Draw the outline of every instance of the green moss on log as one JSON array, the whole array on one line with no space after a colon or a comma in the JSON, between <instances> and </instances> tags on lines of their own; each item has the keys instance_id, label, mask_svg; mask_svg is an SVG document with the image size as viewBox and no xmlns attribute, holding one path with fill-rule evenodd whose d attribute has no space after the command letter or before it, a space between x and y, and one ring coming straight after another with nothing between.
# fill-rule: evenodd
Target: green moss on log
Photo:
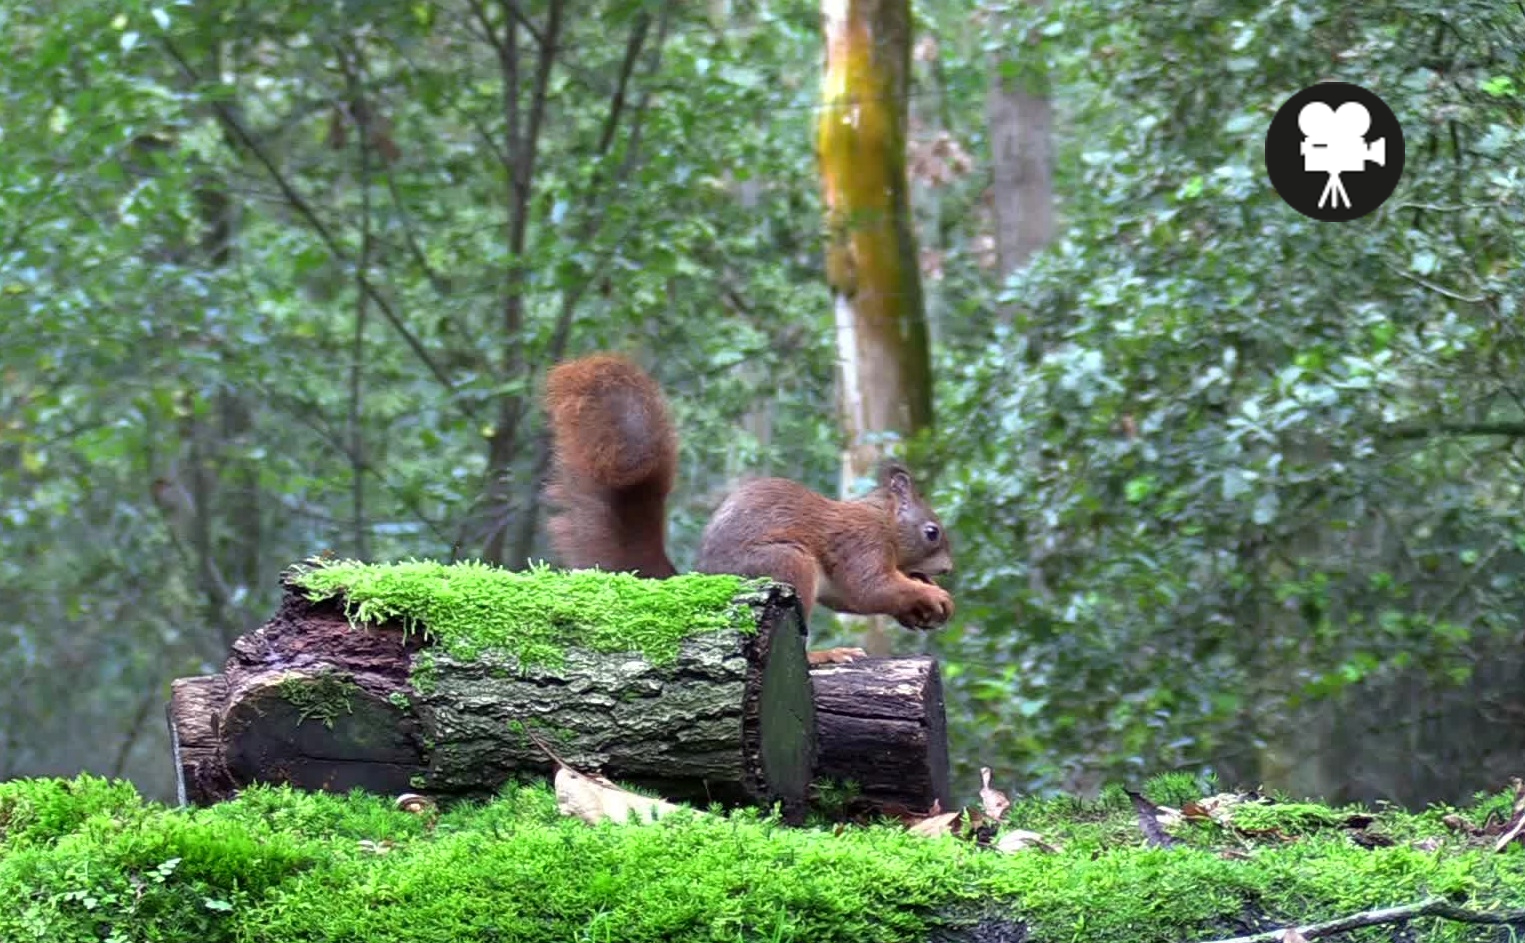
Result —
<instances>
[{"instance_id":1,"label":"green moss on log","mask_svg":"<svg viewBox=\"0 0 1525 943\"><path fill-rule=\"evenodd\" d=\"M141 801L130 787L86 778L0 783L0 940L152 939L164 943L246 940L459 943L591 940L650 941L922 941L939 938L973 915L1025 924L1029 941L1184 942L1294 922L1314 921L1444 894L1475 910L1496 910L1525 902L1525 848L1500 854L1444 825L1445 807L1414 814L1378 809L1369 828L1400 839L1392 846L1362 848L1344 827L1314 828L1314 816L1295 816L1310 831L1295 838L1225 837L1211 827L1181 827L1179 848L1148 848L1127 801L1026 800L1013 806L1013 820L1063 846L1059 852L995 853L953 838L923 839L898 827L784 828L754 812L696 817L679 812L656 825L589 825L559 816L546 786L509 787L497 802L445 811L436 819L393 811L387 799L255 787L216 807L181 812ZM1508 939L1510 931L1430 919L1412 924L1413 940L1452 942ZM1490 796L1461 814L1474 825L1509 805L1509 796ZM1353 939L1388 939L1389 927Z\"/></svg>"},{"instance_id":2,"label":"green moss on log","mask_svg":"<svg viewBox=\"0 0 1525 943\"><path fill-rule=\"evenodd\" d=\"M504 653L524 664L561 665L566 648L579 647L600 652L638 652L656 665L673 660L683 639L699 633L731 630L756 632L755 611L737 600L739 594L760 584L733 576L689 574L659 581L597 571L560 571L541 566L525 571L511 571L477 562L410 561L390 564L314 560L293 569L289 580L315 602L338 598L351 622L376 624L397 619L407 631L423 631L454 658L473 661L486 649Z\"/></svg>"},{"instance_id":3,"label":"green moss on log","mask_svg":"<svg viewBox=\"0 0 1525 943\"><path fill-rule=\"evenodd\" d=\"M346 677L330 672L325 672L313 677L292 678L282 682L279 688L281 695L299 711L299 724L314 717L331 730L336 720L341 716L352 713L352 698L359 688Z\"/></svg>"}]
</instances>

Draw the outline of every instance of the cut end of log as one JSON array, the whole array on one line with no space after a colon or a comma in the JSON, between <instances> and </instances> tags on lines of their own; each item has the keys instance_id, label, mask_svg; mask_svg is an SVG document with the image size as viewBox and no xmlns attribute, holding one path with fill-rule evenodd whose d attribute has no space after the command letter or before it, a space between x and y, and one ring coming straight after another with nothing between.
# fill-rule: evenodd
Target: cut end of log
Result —
<instances>
[{"instance_id":1,"label":"cut end of log","mask_svg":"<svg viewBox=\"0 0 1525 943\"><path fill-rule=\"evenodd\" d=\"M418 746L418 725L399 705L356 683L351 675L336 672L292 670L253 677L231 697L223 719L223 744L227 768L236 781L290 784L299 788L341 793L357 788L388 796L407 791L424 762Z\"/></svg>"},{"instance_id":2,"label":"cut end of log","mask_svg":"<svg viewBox=\"0 0 1525 943\"><path fill-rule=\"evenodd\" d=\"M758 605L759 632L752 646L758 650L752 664L757 665L756 680L749 679L749 701L756 699L755 712L748 710L748 722L755 725L763 796L780 801L786 820L803 819L817 756L817 723L806 651L806 631L798 601L793 592L776 587Z\"/></svg>"},{"instance_id":3,"label":"cut end of log","mask_svg":"<svg viewBox=\"0 0 1525 943\"><path fill-rule=\"evenodd\" d=\"M896 658L868 658L812 668L820 752L816 768L817 785L854 783L855 796L848 804L849 811L927 810L936 802L944 808L951 807L946 719L940 673L936 659L921 656Z\"/></svg>"}]
</instances>

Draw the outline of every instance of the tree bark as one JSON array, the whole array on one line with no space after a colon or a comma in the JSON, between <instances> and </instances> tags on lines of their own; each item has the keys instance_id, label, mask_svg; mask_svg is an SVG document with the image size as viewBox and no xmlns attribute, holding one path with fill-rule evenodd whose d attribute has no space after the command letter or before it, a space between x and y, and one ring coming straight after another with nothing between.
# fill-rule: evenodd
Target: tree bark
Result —
<instances>
[{"instance_id":1,"label":"tree bark","mask_svg":"<svg viewBox=\"0 0 1525 943\"><path fill-rule=\"evenodd\" d=\"M944 698L938 663L931 657L920 656L901 658L871 658L811 668L819 745L815 775L817 785L854 783L855 787L848 811L889 811L897 808L924 813L937 801L945 811L952 808Z\"/></svg>"},{"instance_id":2,"label":"tree bark","mask_svg":"<svg viewBox=\"0 0 1525 943\"><path fill-rule=\"evenodd\" d=\"M993 198L998 271L1003 282L1052 240L1055 228L1053 179L1052 110L1048 69L1037 33L1026 48L1019 48L994 64L987 106L993 169ZM1045 573L1047 559L1054 549L1056 535L1039 521L1032 521L1028 549L1028 585L1035 597L1046 602L1052 595ZM1037 363L1043 352L1043 325L1033 325L1027 334L1027 363ZM1033 474L1044 476L1041 441L1034 433L1026 444L1027 459ZM1010 326L1015 313L1009 304L999 311L1000 320Z\"/></svg>"},{"instance_id":3,"label":"tree bark","mask_svg":"<svg viewBox=\"0 0 1525 943\"><path fill-rule=\"evenodd\" d=\"M421 633L404 634L399 624L353 629L336 602L314 603L290 589L277 616L236 642L222 675L176 681L169 710L182 794L190 804L208 805L253 782L288 783L306 789L342 792L357 787L384 794L415 791L444 796L486 796L514 777L552 775L552 761L528 733L546 742L567 764L679 800L782 806L789 817L802 814L816 753L814 712L798 604L790 590L775 587L737 599L757 612L758 632L724 631L694 635L683 642L675 662L655 665L638 654L568 650L562 666L523 665L488 650L469 663L431 649L426 672L415 671L430 642Z\"/></svg>"},{"instance_id":4,"label":"tree bark","mask_svg":"<svg viewBox=\"0 0 1525 943\"><path fill-rule=\"evenodd\" d=\"M839 407L845 442L842 471L842 493L851 496L856 480L869 475L888 437L908 438L933 423L929 343L915 235L910 214L905 151L911 35L909 0L822 0L826 53L818 145L827 227L826 261L837 326ZM871 653L885 654L889 646L879 618L871 621L864 644Z\"/></svg>"},{"instance_id":5,"label":"tree bark","mask_svg":"<svg viewBox=\"0 0 1525 943\"><path fill-rule=\"evenodd\" d=\"M1052 166L1052 111L1044 65L1034 57L1001 59L994 70L987 105L993 168L993 200L999 273L1003 279L1021 267L1053 238L1054 226ZM1003 318L1010 322L1010 311L1003 311Z\"/></svg>"}]
</instances>

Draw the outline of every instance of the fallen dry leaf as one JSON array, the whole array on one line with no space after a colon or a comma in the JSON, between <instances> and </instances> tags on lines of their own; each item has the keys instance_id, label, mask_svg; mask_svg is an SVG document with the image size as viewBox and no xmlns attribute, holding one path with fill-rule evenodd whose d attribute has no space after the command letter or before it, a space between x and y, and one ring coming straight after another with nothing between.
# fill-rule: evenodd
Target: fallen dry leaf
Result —
<instances>
[{"instance_id":1,"label":"fallen dry leaf","mask_svg":"<svg viewBox=\"0 0 1525 943\"><path fill-rule=\"evenodd\" d=\"M1057 846L1047 841L1037 832L1017 829L1003 832L999 838L995 841L994 846L999 852L1010 853L1034 848L1051 853L1055 853L1059 850Z\"/></svg>"},{"instance_id":2,"label":"fallen dry leaf","mask_svg":"<svg viewBox=\"0 0 1525 943\"><path fill-rule=\"evenodd\" d=\"M986 766L980 769L982 785L979 793L983 810L988 817L993 820L999 820L1010 807L1011 801L1005 794L991 787L992 770Z\"/></svg>"},{"instance_id":3,"label":"fallen dry leaf","mask_svg":"<svg viewBox=\"0 0 1525 943\"><path fill-rule=\"evenodd\" d=\"M1200 800L1189 802L1183 806L1182 813L1188 819L1205 819L1227 825L1234 809L1248 799L1246 795L1235 793L1221 793Z\"/></svg>"},{"instance_id":4,"label":"fallen dry leaf","mask_svg":"<svg viewBox=\"0 0 1525 943\"><path fill-rule=\"evenodd\" d=\"M579 773L564 765L559 765L554 782L558 810L564 815L575 816L591 824L607 821L622 823L630 821L633 812L638 823L645 824L656 821L663 815L678 811L683 808L660 799L643 796L621 788L602 776ZM695 811L696 816L705 814Z\"/></svg>"},{"instance_id":5,"label":"fallen dry leaf","mask_svg":"<svg viewBox=\"0 0 1525 943\"><path fill-rule=\"evenodd\" d=\"M1159 819L1160 808L1140 793L1130 790L1125 790L1136 811L1138 824L1149 845L1160 847L1171 847L1178 841L1165 832Z\"/></svg>"},{"instance_id":6,"label":"fallen dry leaf","mask_svg":"<svg viewBox=\"0 0 1525 943\"><path fill-rule=\"evenodd\" d=\"M427 797L417 794L405 793L399 795L395 800L394 805L397 810L415 814L426 814L434 812L436 808L435 802Z\"/></svg>"},{"instance_id":7,"label":"fallen dry leaf","mask_svg":"<svg viewBox=\"0 0 1525 943\"><path fill-rule=\"evenodd\" d=\"M1168 829L1176 827L1184 823L1187 819L1182 810L1178 810L1168 806L1156 806L1157 812L1156 816L1161 826Z\"/></svg>"},{"instance_id":8,"label":"fallen dry leaf","mask_svg":"<svg viewBox=\"0 0 1525 943\"><path fill-rule=\"evenodd\" d=\"M1484 830L1477 827L1468 822L1460 815L1454 813L1445 815L1442 819L1442 823L1452 830L1476 837L1484 833Z\"/></svg>"},{"instance_id":9,"label":"fallen dry leaf","mask_svg":"<svg viewBox=\"0 0 1525 943\"><path fill-rule=\"evenodd\" d=\"M929 816L909 828L908 832L926 837L937 837L951 834L954 824L961 814L960 810Z\"/></svg>"},{"instance_id":10,"label":"fallen dry leaf","mask_svg":"<svg viewBox=\"0 0 1525 943\"><path fill-rule=\"evenodd\" d=\"M1510 843L1519 838L1525 833L1525 781L1517 778L1512 780L1512 784L1515 791L1515 799L1510 820L1505 824L1503 833L1495 844L1494 848L1495 852L1502 852Z\"/></svg>"},{"instance_id":11,"label":"fallen dry leaf","mask_svg":"<svg viewBox=\"0 0 1525 943\"><path fill-rule=\"evenodd\" d=\"M1281 937L1280 943L1309 943L1306 937L1295 928L1288 927L1283 933Z\"/></svg>"},{"instance_id":12,"label":"fallen dry leaf","mask_svg":"<svg viewBox=\"0 0 1525 943\"><path fill-rule=\"evenodd\" d=\"M1355 830L1350 833L1351 840L1359 846L1368 850L1378 847L1388 847L1397 843L1394 839L1386 835L1360 830Z\"/></svg>"}]
</instances>

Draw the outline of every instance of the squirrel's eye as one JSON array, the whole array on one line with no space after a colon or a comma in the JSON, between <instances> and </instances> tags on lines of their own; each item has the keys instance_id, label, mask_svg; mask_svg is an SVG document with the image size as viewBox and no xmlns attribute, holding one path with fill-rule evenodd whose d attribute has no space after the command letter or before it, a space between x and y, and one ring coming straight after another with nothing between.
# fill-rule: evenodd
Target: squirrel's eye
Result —
<instances>
[{"instance_id":1,"label":"squirrel's eye","mask_svg":"<svg viewBox=\"0 0 1525 943\"><path fill-rule=\"evenodd\" d=\"M925 539L929 542L936 542L939 538L941 534L940 528L936 524L928 523L923 526L923 532Z\"/></svg>"}]
</instances>

